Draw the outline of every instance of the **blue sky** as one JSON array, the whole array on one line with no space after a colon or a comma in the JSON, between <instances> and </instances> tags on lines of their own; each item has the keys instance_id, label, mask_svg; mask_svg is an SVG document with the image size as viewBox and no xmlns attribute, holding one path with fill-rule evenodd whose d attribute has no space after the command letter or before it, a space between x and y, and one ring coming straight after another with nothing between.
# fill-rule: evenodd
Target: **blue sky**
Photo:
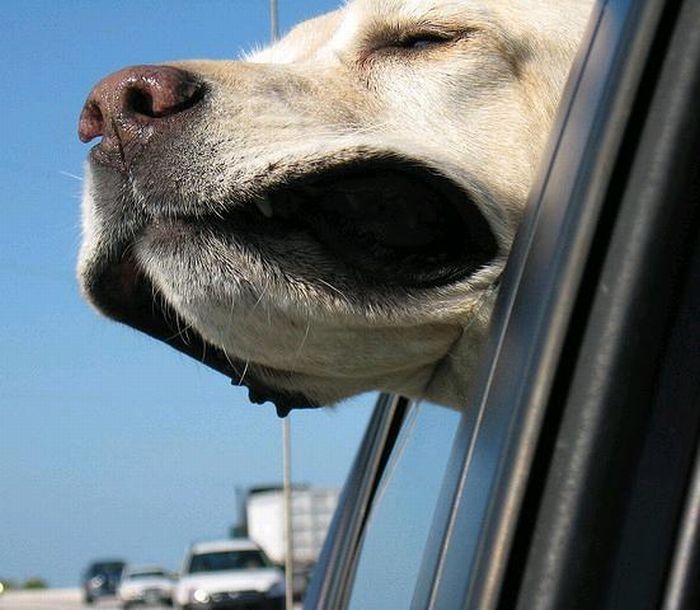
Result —
<instances>
[{"instance_id":1,"label":"blue sky","mask_svg":"<svg viewBox=\"0 0 700 610\"><path fill-rule=\"evenodd\" d=\"M2 207L0 230L0 338L3 348L0 360L0 578L46 577L53 586L75 585L83 565L96 556L121 556L136 562L158 562L175 569L186 545L193 540L223 536L235 517L235 487L280 480L280 425L272 407L248 405L245 390L231 387L225 378L139 334L98 317L80 298L73 271L79 242L79 201L83 159L88 149L76 137L77 116L90 87L104 75L126 65L192 57L230 58L269 37L267 0L104 2L83 0L50 3L41 1L4 2L0 10L0 79L4 94L0 115ZM320 485L341 485L370 412L372 397L363 397L329 411L292 413L294 479ZM280 0L280 20L283 31L299 20L335 7L337 0Z\"/></svg>"}]
</instances>

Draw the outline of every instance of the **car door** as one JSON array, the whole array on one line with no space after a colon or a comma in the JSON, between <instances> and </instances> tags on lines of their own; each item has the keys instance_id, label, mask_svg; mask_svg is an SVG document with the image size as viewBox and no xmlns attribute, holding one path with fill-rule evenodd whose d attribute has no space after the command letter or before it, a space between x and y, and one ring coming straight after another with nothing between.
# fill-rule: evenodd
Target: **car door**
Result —
<instances>
[{"instance_id":1,"label":"car door","mask_svg":"<svg viewBox=\"0 0 700 610\"><path fill-rule=\"evenodd\" d=\"M438 406L386 395L379 401L350 475L305 603L305 608L417 608L699 608L700 566L700 462L696 462L700 424L700 256L698 236L700 183L700 124L696 107L700 94L700 4L693 0L600 0L596 5L563 98L557 122L505 274L482 367L464 412L458 415Z\"/></svg>"}]
</instances>

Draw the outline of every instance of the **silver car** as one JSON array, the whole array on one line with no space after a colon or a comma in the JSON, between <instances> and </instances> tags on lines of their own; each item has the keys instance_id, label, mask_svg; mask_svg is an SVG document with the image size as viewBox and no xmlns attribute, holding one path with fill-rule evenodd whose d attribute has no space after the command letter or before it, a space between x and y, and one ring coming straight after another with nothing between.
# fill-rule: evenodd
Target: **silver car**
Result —
<instances>
[{"instance_id":1,"label":"silver car","mask_svg":"<svg viewBox=\"0 0 700 610\"><path fill-rule=\"evenodd\" d=\"M128 566L124 570L117 594L123 608L129 608L137 604L162 604L171 605L174 582L173 576L169 572L158 566Z\"/></svg>"}]
</instances>

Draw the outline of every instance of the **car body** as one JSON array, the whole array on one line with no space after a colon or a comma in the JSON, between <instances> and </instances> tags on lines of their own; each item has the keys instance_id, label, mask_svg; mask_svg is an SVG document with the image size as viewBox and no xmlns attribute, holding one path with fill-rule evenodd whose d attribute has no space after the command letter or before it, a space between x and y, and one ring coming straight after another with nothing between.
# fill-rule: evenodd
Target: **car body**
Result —
<instances>
[{"instance_id":1,"label":"car body","mask_svg":"<svg viewBox=\"0 0 700 610\"><path fill-rule=\"evenodd\" d=\"M174 585L174 580L172 574L160 567L155 565L133 566L129 565L123 570L120 584L117 591L117 595L124 609L137 604L171 604Z\"/></svg>"},{"instance_id":2,"label":"car body","mask_svg":"<svg viewBox=\"0 0 700 610\"><path fill-rule=\"evenodd\" d=\"M85 602L89 604L103 597L110 597L115 595L121 579L122 572L126 564L123 560L117 559L107 559L92 562L83 573L82 582L83 593Z\"/></svg>"},{"instance_id":3,"label":"car body","mask_svg":"<svg viewBox=\"0 0 700 610\"><path fill-rule=\"evenodd\" d=\"M480 372L462 413L392 395L380 398L346 485L305 602L305 610L456 609L649 609L682 610L700 607L700 309L700 33L700 4L695 0L598 0L567 86L548 151L505 272Z\"/></svg>"},{"instance_id":4,"label":"car body","mask_svg":"<svg viewBox=\"0 0 700 610\"><path fill-rule=\"evenodd\" d=\"M190 610L216 610L245 608L245 610L282 610L284 606L284 574L282 570L271 563L259 546L249 539L238 538L198 543L191 546L186 554L174 596L175 603L178 608Z\"/></svg>"}]
</instances>

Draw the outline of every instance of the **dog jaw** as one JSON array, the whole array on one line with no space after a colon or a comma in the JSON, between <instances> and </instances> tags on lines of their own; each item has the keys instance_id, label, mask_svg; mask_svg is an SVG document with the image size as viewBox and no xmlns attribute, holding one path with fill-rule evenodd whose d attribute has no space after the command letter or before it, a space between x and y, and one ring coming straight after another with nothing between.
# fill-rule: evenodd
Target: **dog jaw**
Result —
<instances>
[{"instance_id":1,"label":"dog jaw","mask_svg":"<svg viewBox=\"0 0 700 610\"><path fill-rule=\"evenodd\" d=\"M586 13L586 6L572 5L565 20L558 10L506 2L499 6L472 1L356 0L343 9L298 27L278 44L241 62L183 62L173 65L193 73L202 85L202 98L178 129L149 134L148 143L131 155L122 173L104 165L95 153L88 164L84 206L84 238L79 273L86 296L104 313L150 334L203 361L249 387L254 401L272 400L283 413L292 407L328 404L365 390L381 389L462 407L486 332L498 282ZM322 228L302 216L323 216L331 206L309 197L286 207L279 200L288 188L367 161L371 163L409 163L442 178L463 194L463 208L464 234L482 219L487 230L473 234L479 246L478 264L467 264L468 257L432 250L448 230L433 218L412 232L408 226L389 236L375 201L365 193L357 204L373 221L356 221L348 209L338 209L338 221L355 225L340 230L324 219ZM423 265L422 255L453 265L448 274L427 264L420 280L411 271ZM367 239L369 257L352 252L352 239ZM413 202L408 213L419 221L431 212ZM429 44L408 48L406 41L422 35Z\"/></svg>"}]
</instances>

